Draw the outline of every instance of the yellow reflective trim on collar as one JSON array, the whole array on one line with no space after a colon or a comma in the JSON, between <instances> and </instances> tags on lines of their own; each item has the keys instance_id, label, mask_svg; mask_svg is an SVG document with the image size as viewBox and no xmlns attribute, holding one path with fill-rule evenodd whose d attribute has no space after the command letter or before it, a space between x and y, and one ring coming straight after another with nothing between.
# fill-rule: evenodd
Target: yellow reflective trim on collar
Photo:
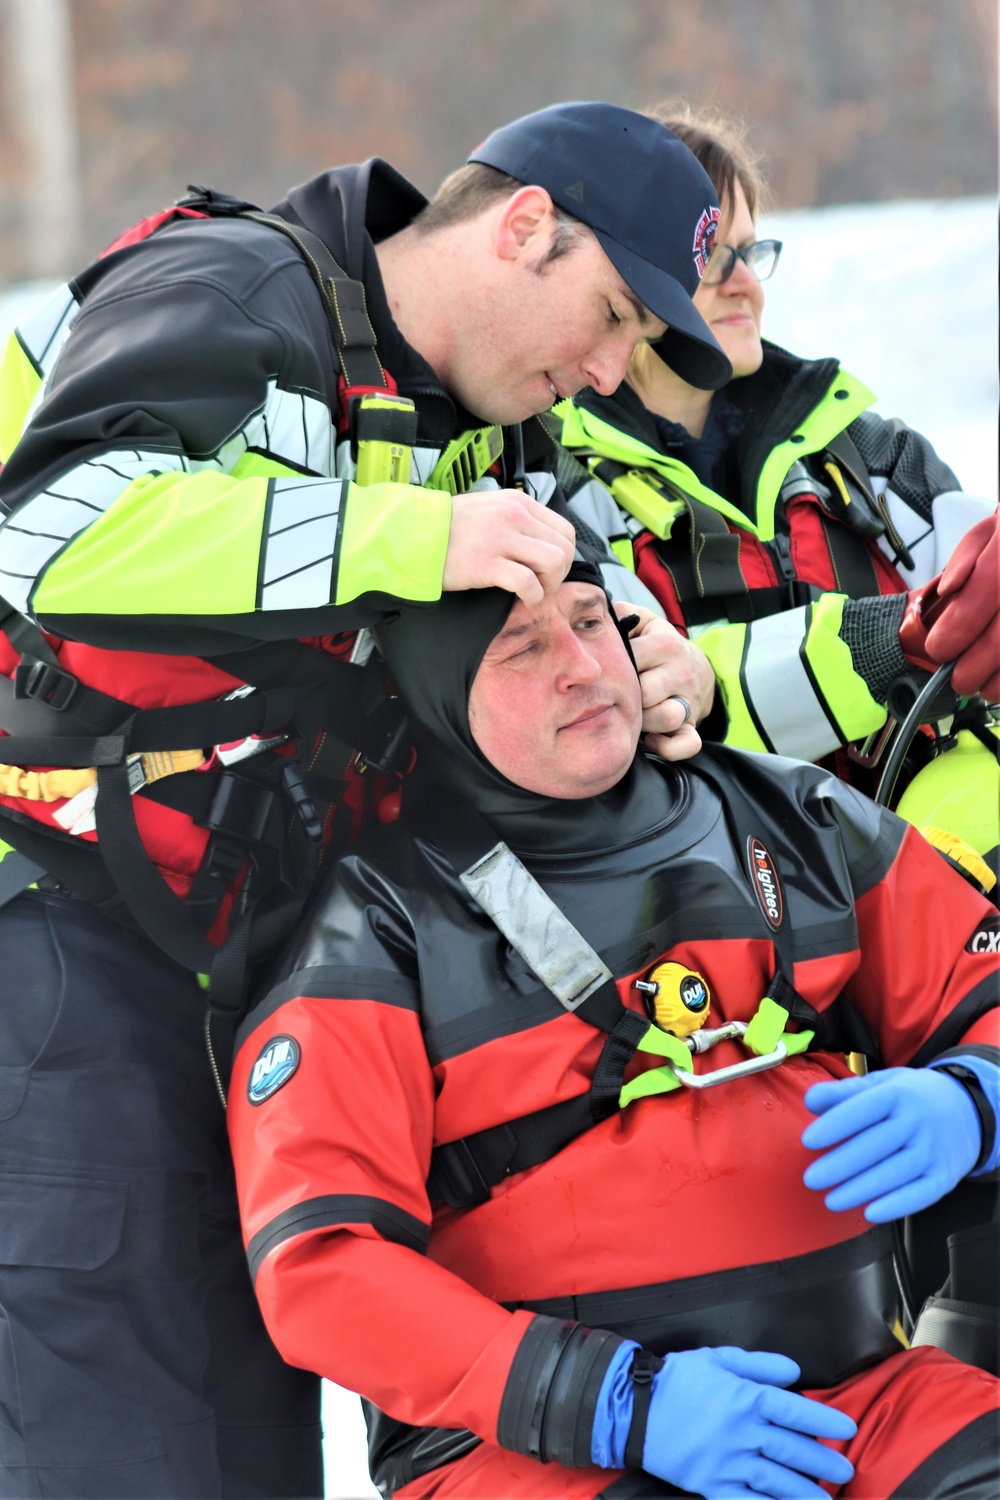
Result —
<instances>
[{"instance_id":1,"label":"yellow reflective trim on collar","mask_svg":"<svg viewBox=\"0 0 1000 1500\"><path fill-rule=\"evenodd\" d=\"M675 459L669 458L635 438L630 437L584 409L562 403L553 410L564 422L560 443L582 461L588 460L591 454L627 465L637 471L648 471L654 481L659 478L709 507L747 532L757 535L757 526L741 510L702 484L688 466ZM621 500L625 510L630 507Z\"/></svg>"},{"instance_id":2,"label":"yellow reflective trim on collar","mask_svg":"<svg viewBox=\"0 0 1000 1500\"><path fill-rule=\"evenodd\" d=\"M875 401L875 395L868 387L841 368L831 382L826 393L790 436L771 451L764 463L758 483L755 507L758 532L761 541L771 541L774 536L774 515L776 500L788 471L796 461L821 450Z\"/></svg>"}]
</instances>

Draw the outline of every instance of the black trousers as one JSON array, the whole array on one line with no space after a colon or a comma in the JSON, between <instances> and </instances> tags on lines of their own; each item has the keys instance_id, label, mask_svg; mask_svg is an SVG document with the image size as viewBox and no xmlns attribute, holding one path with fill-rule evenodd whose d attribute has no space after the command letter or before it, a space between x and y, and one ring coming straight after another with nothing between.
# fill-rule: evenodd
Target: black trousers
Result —
<instances>
[{"instance_id":1,"label":"black trousers","mask_svg":"<svg viewBox=\"0 0 1000 1500\"><path fill-rule=\"evenodd\" d=\"M282 1363L267 1336L254 1299L242 1247L222 1107L214 1087L202 1036L205 998L196 981L138 934L81 904L29 891L0 912L0 1497L312 1497L323 1495L319 1379Z\"/></svg>"}]
</instances>

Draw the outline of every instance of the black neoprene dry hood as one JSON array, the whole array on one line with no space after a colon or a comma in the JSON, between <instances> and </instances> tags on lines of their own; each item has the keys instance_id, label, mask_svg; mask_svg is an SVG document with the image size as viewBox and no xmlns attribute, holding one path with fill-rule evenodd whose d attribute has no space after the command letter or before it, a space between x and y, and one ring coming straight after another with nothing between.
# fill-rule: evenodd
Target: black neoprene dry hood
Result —
<instances>
[{"instance_id":1,"label":"black neoprene dry hood","mask_svg":"<svg viewBox=\"0 0 1000 1500\"><path fill-rule=\"evenodd\" d=\"M468 716L469 693L486 649L505 624L515 597L499 588L446 594L432 607L408 608L376 629L385 664L406 708L421 767L445 792L471 805L518 851L558 853L605 847L661 821L671 802L664 781L640 755L618 784L596 798L561 799L542 796L514 784L486 759L472 737ZM594 564L576 561L566 581L604 583ZM442 813L447 816L448 796L442 798Z\"/></svg>"}]
</instances>

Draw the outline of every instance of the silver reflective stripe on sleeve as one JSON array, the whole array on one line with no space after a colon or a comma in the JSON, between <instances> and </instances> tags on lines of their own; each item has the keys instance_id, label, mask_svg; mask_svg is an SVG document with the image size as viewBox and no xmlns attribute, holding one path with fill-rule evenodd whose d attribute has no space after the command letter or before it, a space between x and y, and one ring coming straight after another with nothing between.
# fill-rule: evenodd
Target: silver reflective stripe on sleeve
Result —
<instances>
[{"instance_id":1,"label":"silver reflective stripe on sleeve","mask_svg":"<svg viewBox=\"0 0 1000 1500\"><path fill-rule=\"evenodd\" d=\"M260 608L267 610L304 609L324 606L331 602L333 587L333 565L336 549L343 481L305 477L300 479L278 479L271 481L271 495L261 568Z\"/></svg>"},{"instance_id":2,"label":"silver reflective stripe on sleeve","mask_svg":"<svg viewBox=\"0 0 1000 1500\"><path fill-rule=\"evenodd\" d=\"M323 401L303 393L283 390L271 379L264 408L247 421L242 430L246 440L246 446L299 469L326 476L332 473L334 437L330 410Z\"/></svg>"},{"instance_id":3,"label":"silver reflective stripe on sleeve","mask_svg":"<svg viewBox=\"0 0 1000 1500\"><path fill-rule=\"evenodd\" d=\"M131 451L107 453L61 475L44 491L18 507L0 529L0 593L22 612L28 612L30 590L50 561L99 516L103 514L129 485L144 474L183 469L180 455Z\"/></svg>"},{"instance_id":4,"label":"silver reflective stripe on sleeve","mask_svg":"<svg viewBox=\"0 0 1000 1500\"><path fill-rule=\"evenodd\" d=\"M807 634L806 617L808 605L766 618L748 624L741 679L745 699L769 748L782 755L811 761L835 749L839 742L800 655L800 649Z\"/></svg>"},{"instance_id":5,"label":"silver reflective stripe on sleeve","mask_svg":"<svg viewBox=\"0 0 1000 1500\"><path fill-rule=\"evenodd\" d=\"M572 1011L613 976L608 968L504 842L498 842L488 853L459 876L464 887L538 977L568 1011Z\"/></svg>"}]
</instances>

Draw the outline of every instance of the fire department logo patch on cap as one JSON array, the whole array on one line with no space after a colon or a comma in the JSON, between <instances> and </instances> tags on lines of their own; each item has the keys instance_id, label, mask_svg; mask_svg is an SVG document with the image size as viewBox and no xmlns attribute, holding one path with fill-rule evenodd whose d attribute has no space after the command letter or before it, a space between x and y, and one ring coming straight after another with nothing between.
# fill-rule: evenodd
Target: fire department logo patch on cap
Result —
<instances>
[{"instance_id":1,"label":"fire department logo patch on cap","mask_svg":"<svg viewBox=\"0 0 1000 1500\"><path fill-rule=\"evenodd\" d=\"M251 1071L248 1087L248 1100L253 1105L259 1105L267 1100L290 1079L298 1067L301 1057L300 1045L290 1036L280 1035L271 1038L265 1045L255 1062Z\"/></svg>"},{"instance_id":2,"label":"fire department logo patch on cap","mask_svg":"<svg viewBox=\"0 0 1000 1500\"><path fill-rule=\"evenodd\" d=\"M716 206L703 211L696 226L692 246L694 262L700 277L704 275L714 247L720 219L720 210Z\"/></svg>"},{"instance_id":3,"label":"fire department logo patch on cap","mask_svg":"<svg viewBox=\"0 0 1000 1500\"><path fill-rule=\"evenodd\" d=\"M776 865L760 839L752 835L747 839L747 855L751 873L753 888L759 905L770 926L776 930L781 926L783 911L783 899Z\"/></svg>"}]
</instances>

